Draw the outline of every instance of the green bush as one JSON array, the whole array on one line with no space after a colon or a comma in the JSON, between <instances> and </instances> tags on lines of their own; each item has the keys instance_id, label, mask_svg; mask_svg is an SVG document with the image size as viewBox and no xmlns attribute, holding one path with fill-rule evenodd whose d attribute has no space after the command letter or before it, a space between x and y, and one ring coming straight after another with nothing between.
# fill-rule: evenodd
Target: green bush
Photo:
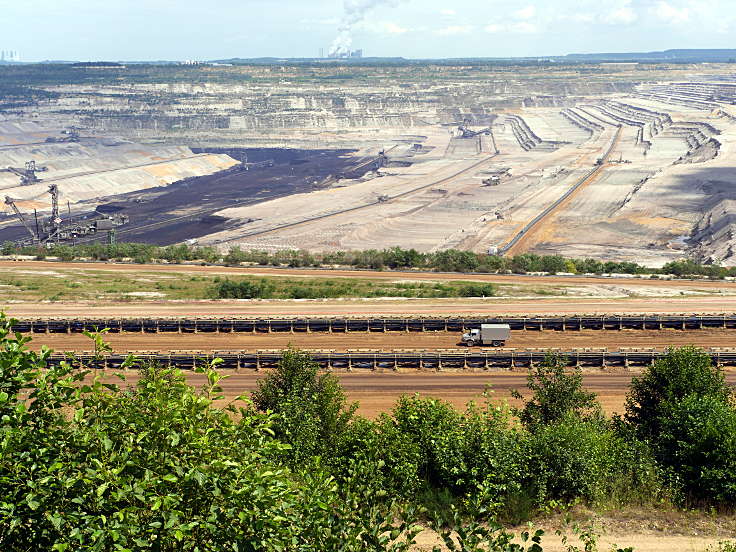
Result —
<instances>
[{"instance_id":1,"label":"green bush","mask_svg":"<svg viewBox=\"0 0 736 552\"><path fill-rule=\"evenodd\" d=\"M526 428L533 431L545 426L562 420L571 414L580 417L600 416L600 407L595 394L587 391L583 387L583 380L580 368L568 368L564 357L554 354L549 354L542 363L529 371L527 378L527 387L533 392L531 397L521 409L514 409L515 413ZM511 395L518 399L523 399L522 394L514 389Z\"/></svg>"},{"instance_id":2,"label":"green bush","mask_svg":"<svg viewBox=\"0 0 736 552\"><path fill-rule=\"evenodd\" d=\"M656 451L661 463L670 471L676 484L688 498L701 502L719 503L731 505L736 504L736 412L732 406L716 396L693 394L674 404L669 405L661 421L661 432L657 439Z\"/></svg>"},{"instance_id":3,"label":"green bush","mask_svg":"<svg viewBox=\"0 0 736 552\"><path fill-rule=\"evenodd\" d=\"M642 376L633 378L626 402L626 420L634 426L640 437L652 440L656 440L661 431L661 425L671 407L690 395L711 396L723 402L730 402L731 392L726 384L722 371L713 365L710 356L702 350L695 347L687 346L677 349L670 349L665 357L657 361L645 371Z\"/></svg>"},{"instance_id":4,"label":"green bush","mask_svg":"<svg viewBox=\"0 0 736 552\"><path fill-rule=\"evenodd\" d=\"M245 299L270 298L273 293L273 286L266 280L255 281L249 280L233 281L228 279L220 280L216 279L212 291L215 298L222 299Z\"/></svg>"},{"instance_id":5,"label":"green bush","mask_svg":"<svg viewBox=\"0 0 736 552\"><path fill-rule=\"evenodd\" d=\"M598 419L583 419L569 411L564 417L546 425L538 426L525 443L528 459L526 468L527 484L533 490L539 505L551 500L571 501L577 499L583 499L590 502L622 503L650 499L659 487L657 470L647 448L642 444L622 436L605 421Z\"/></svg>"},{"instance_id":6,"label":"green bush","mask_svg":"<svg viewBox=\"0 0 736 552\"><path fill-rule=\"evenodd\" d=\"M376 467L356 460L340 485L314 462L306 469L292 472L279 461L288 447L273 438L273 418L242 407L225 411L213 407L220 396L216 371L204 369L208 384L199 392L186 385L182 372L155 367L143 367L143 376L133 389L124 390L96 379L82 383L87 373L73 370L70 365L46 366L47 352L40 355L23 350L24 343L9 336L10 324L2 318L0 330L0 549L11 550L156 550L161 552L247 550L361 551L406 550L417 531L410 526L414 513L364 485Z\"/></svg>"},{"instance_id":7,"label":"green bush","mask_svg":"<svg viewBox=\"0 0 736 552\"><path fill-rule=\"evenodd\" d=\"M374 422L359 417L353 420L340 434L334 445L325 455L325 464L330 466L330 471L338 481L343 481L355 471L351 468L357 460L375 466L375 471L371 473L371 479L364 482L365 486L373 488L377 491L409 500L414 500L422 486L418 465L421 457L418 446L409 435L402 433L387 415L382 415L378 421Z\"/></svg>"},{"instance_id":8,"label":"green bush","mask_svg":"<svg viewBox=\"0 0 736 552\"><path fill-rule=\"evenodd\" d=\"M432 489L449 492L456 497L474 496L481 485L485 490L484 499L488 501L487 507L499 509L508 501L509 497L521 491L522 467L518 433L508 428L509 419L506 411L487 403L483 409L471 404L465 413L458 412L449 403L436 399L406 396L400 398L392 413L392 422L399 433L410 439L419 452L418 468L420 478Z\"/></svg>"},{"instance_id":9,"label":"green bush","mask_svg":"<svg viewBox=\"0 0 736 552\"><path fill-rule=\"evenodd\" d=\"M294 466L298 466L315 456L324 456L334 449L345 432L358 404L347 404L344 392L336 376L332 374L318 374L319 367L307 354L294 350L288 350L283 355L275 370L259 381L257 389L252 393L252 399L256 408L263 412L272 412L278 415L274 428L278 437L292 447L288 453Z\"/></svg>"},{"instance_id":10,"label":"green bush","mask_svg":"<svg viewBox=\"0 0 736 552\"><path fill-rule=\"evenodd\" d=\"M490 284L468 284L461 287L458 292L458 295L462 297L492 297L496 295L497 291L495 285L488 283Z\"/></svg>"}]
</instances>

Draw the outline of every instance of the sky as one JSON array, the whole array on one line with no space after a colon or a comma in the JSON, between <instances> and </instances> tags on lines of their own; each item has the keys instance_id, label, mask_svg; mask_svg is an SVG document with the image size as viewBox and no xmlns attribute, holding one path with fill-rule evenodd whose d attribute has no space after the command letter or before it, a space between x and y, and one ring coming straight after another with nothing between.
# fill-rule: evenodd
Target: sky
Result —
<instances>
[{"instance_id":1,"label":"sky","mask_svg":"<svg viewBox=\"0 0 736 552\"><path fill-rule=\"evenodd\" d=\"M195 60L265 57L316 57L321 49L362 48L366 56L421 58L484 57L532 57L573 53L649 51L677 48L736 48L736 0L207 0L0 0L0 50L18 51L21 61L60 60Z\"/></svg>"}]
</instances>

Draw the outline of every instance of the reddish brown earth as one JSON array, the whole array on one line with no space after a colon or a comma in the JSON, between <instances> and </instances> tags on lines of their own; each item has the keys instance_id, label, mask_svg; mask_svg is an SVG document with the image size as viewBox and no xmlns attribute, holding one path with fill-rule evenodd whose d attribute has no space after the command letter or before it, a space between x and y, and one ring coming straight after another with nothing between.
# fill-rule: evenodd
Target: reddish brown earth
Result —
<instances>
[{"instance_id":1,"label":"reddish brown earth","mask_svg":"<svg viewBox=\"0 0 736 552\"><path fill-rule=\"evenodd\" d=\"M304 349L323 349L344 351L355 349L388 350L401 349L418 349L425 350L461 348L462 352L468 349L460 344L461 334L457 332L406 333L402 332L370 333L351 333L344 334L337 333L207 334L146 334L124 333L107 335L106 340L119 352L147 350L199 350L203 351L281 349L292 346ZM668 346L695 345L703 347L736 347L736 330L726 329L705 329L701 330L640 330L602 331L593 330L575 331L515 331L507 343L508 347L521 349L542 347L567 349L589 347L604 347L614 350L624 347L654 347L663 349ZM75 351L84 351L92 348L92 341L80 334L35 334L33 338L32 347L46 345L56 350Z\"/></svg>"},{"instance_id":2,"label":"reddish brown earth","mask_svg":"<svg viewBox=\"0 0 736 552\"><path fill-rule=\"evenodd\" d=\"M486 386L490 386L493 402L512 401L510 393L512 389L525 390L526 372L483 372L463 373L406 371L402 372L371 372L337 373L349 399L360 403L359 414L373 418L381 413L390 411L400 396L417 394L443 399L462 409L471 400L481 401ZM631 372L585 372L584 383L586 388L596 393L606 413L623 413L625 398L631 380L636 374ZM249 371L232 374L221 383L227 403L240 395L249 393L256 388L256 382L268 372ZM206 381L202 375L190 373L186 376L190 382L200 387ZM725 374L730 385L736 386L736 372L730 371ZM137 379L136 372L130 372L126 375L128 383L134 383Z\"/></svg>"},{"instance_id":3,"label":"reddish brown earth","mask_svg":"<svg viewBox=\"0 0 736 552\"><path fill-rule=\"evenodd\" d=\"M157 303L130 302L111 304L70 303L6 303L2 310L14 317L124 317L253 316L379 316L445 315L458 316L596 314L688 313L693 314L736 312L736 297L697 297L699 298L594 299L561 300L557 299L511 300L488 299L484 300L412 300L390 301L361 300L271 301L264 300L163 302Z\"/></svg>"},{"instance_id":4,"label":"reddish brown earth","mask_svg":"<svg viewBox=\"0 0 736 552\"><path fill-rule=\"evenodd\" d=\"M290 345L307 350L324 349L340 350L361 349L384 350L407 349L447 349L456 348L461 334L448 332L426 333L390 333L370 333L330 334L326 333L298 334L110 334L105 338L117 352L141 351L195 350L199 351L281 349ZM443 398L460 407L482 393L486 384L491 383L500 398L509 399L511 388L522 388L525 384L525 374L504 372L471 372L461 373L408 371L404 372L357 372L339 374L351 399L360 401L362 414L372 416L390 409L400 395L415 392ZM623 347L655 347L663 349L669 346L692 344L704 347L736 347L736 330L711 329L686 331L673 330L645 331L540 331L514 332L509 345L520 349L536 347L569 349L587 347L606 347L613 350ZM610 371L586 373L586 386L598 393L607 412L622 412L625 395L632 373ZM93 349L90 339L78 334L34 335L31 347L38 350L43 344L59 351L83 351ZM255 372L242 372L232 375L224 384L226 395L231 398L253 389L260 374ZM200 376L191 374L192 381L200 381ZM733 375L736 384L736 371Z\"/></svg>"}]
</instances>

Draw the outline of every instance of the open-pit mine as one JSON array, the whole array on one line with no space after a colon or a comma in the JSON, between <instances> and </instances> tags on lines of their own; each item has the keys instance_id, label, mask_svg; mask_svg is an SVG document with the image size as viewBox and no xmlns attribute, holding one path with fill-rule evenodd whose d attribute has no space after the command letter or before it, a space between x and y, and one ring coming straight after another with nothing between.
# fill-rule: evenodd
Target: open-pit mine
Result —
<instances>
[{"instance_id":1,"label":"open-pit mine","mask_svg":"<svg viewBox=\"0 0 736 552\"><path fill-rule=\"evenodd\" d=\"M532 64L513 66L484 63L291 63L221 66L0 67L9 89L0 88L0 182L6 212L0 215L0 240L39 245L109 240L208 245L225 252L234 247L272 251L291 249L325 252L399 247L427 252L454 249L509 256L527 252L620 261L656 267L681 257L733 266L736 139L736 82L726 64ZM96 369L119 370L129 352L187 369L218 356L233 375L228 393L235 395L253 387L260 371L272 367L289 344L309 351L322 368L340 371L352 397L364 400L364 413L385 410L400 393L414 390L440 393L461 405L492 379L505 389L522 381L513 370L527 370L553 350L587 371L587 382L605 395L606 408L619 411L629 378L677 344L702 346L731 375L736 362L734 282L576 276L451 274L181 265L73 264L0 261L2 309L21 320L15 328L35 337L31 346L76 352ZM444 299L214 300L195 295L221 278L362 279L378 282L484 282L498 287L493 297ZM489 321L511 323L513 335L505 348L477 349L460 346L461 332ZM88 352L92 345L82 332L107 327L112 350L102 357Z\"/></svg>"},{"instance_id":2,"label":"open-pit mine","mask_svg":"<svg viewBox=\"0 0 736 552\"><path fill-rule=\"evenodd\" d=\"M431 251L453 248L510 255L525 252L634 261L654 267L688 255L700 261L735 265L732 205L736 134L736 86L728 65L634 64L499 66L480 64L292 64L184 67L55 68L43 74L36 68L0 68L9 83L19 83L36 91L21 100L8 95L0 100L0 186L5 197L0 240L41 241L85 241L116 233L119 240L167 244L188 240L221 248L334 250L400 247Z\"/></svg>"}]
</instances>

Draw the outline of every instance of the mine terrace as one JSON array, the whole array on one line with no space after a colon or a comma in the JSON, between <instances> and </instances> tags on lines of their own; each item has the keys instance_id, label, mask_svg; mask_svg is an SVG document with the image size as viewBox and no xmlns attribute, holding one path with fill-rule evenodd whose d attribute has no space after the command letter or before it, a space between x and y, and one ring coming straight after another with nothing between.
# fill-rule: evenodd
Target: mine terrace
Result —
<instances>
[{"instance_id":1,"label":"mine terrace","mask_svg":"<svg viewBox=\"0 0 736 552\"><path fill-rule=\"evenodd\" d=\"M0 187L5 198L0 240L103 240L112 230L125 240L167 244L186 240L227 250L232 247L329 251L399 246L427 252L451 248L512 254L524 252L636 261L653 267L689 255L700 261L735 265L732 214L735 195L727 176L734 159L736 84L726 64L572 64L535 63L508 65L480 62L327 64L318 62L221 66L133 66L126 67L0 66Z\"/></svg>"}]
</instances>

